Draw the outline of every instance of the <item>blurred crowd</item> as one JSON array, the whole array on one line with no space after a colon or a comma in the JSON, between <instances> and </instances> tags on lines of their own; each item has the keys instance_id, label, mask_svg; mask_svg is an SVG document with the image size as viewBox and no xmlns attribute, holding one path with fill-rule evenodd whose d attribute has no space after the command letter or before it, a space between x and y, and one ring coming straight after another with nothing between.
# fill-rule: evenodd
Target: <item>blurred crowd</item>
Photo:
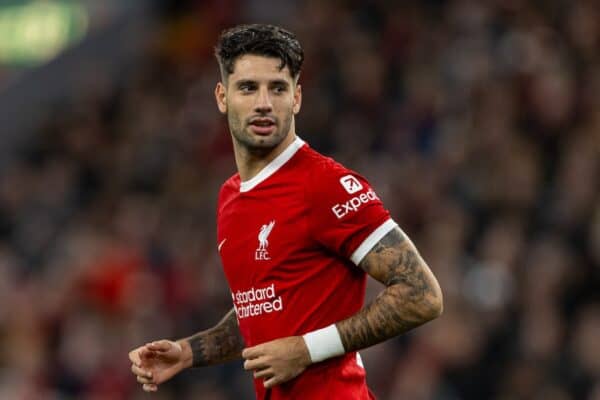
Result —
<instances>
[{"instance_id":1,"label":"blurred crowd","mask_svg":"<svg viewBox=\"0 0 600 400\"><path fill-rule=\"evenodd\" d=\"M185 371L151 395L144 394L129 370L128 351L155 338L181 338L213 325L232 305L216 250L215 208L219 186L235 169L226 121L217 111L212 94L219 73L211 52L221 29L242 22L274 22L297 33L307 57L300 80L305 98L297 123L299 135L317 149L367 176L402 229L409 234L438 278L444 291L445 311L441 318L415 331L362 352L370 386L379 399L434 400L483 399L600 400L600 46L600 3L595 1L447 0L413 2L296 0L274 4L260 0L213 0L166 8L161 30L148 39L148 53L137 69L109 85L103 80L94 88L53 105L43 126L10 166L0 171L0 399L252 399L251 378L238 361L219 367ZM377 295L382 286L370 282L367 297Z\"/></svg>"}]
</instances>

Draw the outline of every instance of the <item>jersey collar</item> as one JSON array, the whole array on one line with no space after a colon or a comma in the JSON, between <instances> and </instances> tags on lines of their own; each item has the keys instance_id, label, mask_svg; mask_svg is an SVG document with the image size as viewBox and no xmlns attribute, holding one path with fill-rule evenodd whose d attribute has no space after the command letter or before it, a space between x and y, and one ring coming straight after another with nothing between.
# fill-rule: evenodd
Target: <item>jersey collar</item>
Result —
<instances>
[{"instance_id":1,"label":"jersey collar","mask_svg":"<svg viewBox=\"0 0 600 400\"><path fill-rule=\"evenodd\" d=\"M275 173L279 169L296 154L296 152L306 143L298 137L280 154L268 164L255 176L249 180L240 182L240 192L246 192L252 189Z\"/></svg>"}]
</instances>

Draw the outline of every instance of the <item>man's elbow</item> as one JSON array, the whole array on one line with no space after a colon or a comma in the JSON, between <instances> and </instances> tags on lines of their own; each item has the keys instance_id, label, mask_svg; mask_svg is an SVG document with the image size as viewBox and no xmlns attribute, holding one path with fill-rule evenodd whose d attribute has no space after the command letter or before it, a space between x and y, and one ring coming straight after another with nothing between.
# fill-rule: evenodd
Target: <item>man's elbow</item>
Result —
<instances>
[{"instance_id":1,"label":"man's elbow","mask_svg":"<svg viewBox=\"0 0 600 400\"><path fill-rule=\"evenodd\" d=\"M443 312L443 297L441 289L436 279L432 277L432 278L422 283L424 283L418 290L419 295L413 297L412 308L413 314L415 319L420 325L439 317Z\"/></svg>"},{"instance_id":2,"label":"man's elbow","mask_svg":"<svg viewBox=\"0 0 600 400\"><path fill-rule=\"evenodd\" d=\"M443 312L443 295L438 283L436 281L435 283L427 295L425 301L426 305L424 308L423 316L425 321L424 322L432 320L437 318L441 316Z\"/></svg>"}]
</instances>

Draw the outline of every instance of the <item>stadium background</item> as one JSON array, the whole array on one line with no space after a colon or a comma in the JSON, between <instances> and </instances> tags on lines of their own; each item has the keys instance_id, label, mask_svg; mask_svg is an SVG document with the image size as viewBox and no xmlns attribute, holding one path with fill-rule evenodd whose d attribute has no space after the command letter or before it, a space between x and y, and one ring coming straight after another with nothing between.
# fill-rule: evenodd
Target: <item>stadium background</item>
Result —
<instances>
[{"instance_id":1,"label":"stadium background","mask_svg":"<svg viewBox=\"0 0 600 400\"><path fill-rule=\"evenodd\" d=\"M0 35L0 399L251 399L250 379L238 363L184 372L151 396L143 393L129 371L128 350L151 339L181 337L213 325L232 304L216 253L214 212L218 187L235 169L226 123L216 110L212 94L218 71L211 51L220 30L240 22L274 22L297 32L306 52L303 109L297 121L299 134L314 147L367 176L398 222L409 233L436 274L444 290L445 312L439 321L363 352L371 388L382 399L542 399L547 400L600 399L600 2L551 0L314 1L214 0L180 2L0 1L0 32L14 32ZM19 6L37 7L58 4L67 8L54 23L69 34L50 36L36 21L5 18ZM372 284L368 296L373 296L381 287ZM29 22L29 34L18 33Z\"/></svg>"}]
</instances>

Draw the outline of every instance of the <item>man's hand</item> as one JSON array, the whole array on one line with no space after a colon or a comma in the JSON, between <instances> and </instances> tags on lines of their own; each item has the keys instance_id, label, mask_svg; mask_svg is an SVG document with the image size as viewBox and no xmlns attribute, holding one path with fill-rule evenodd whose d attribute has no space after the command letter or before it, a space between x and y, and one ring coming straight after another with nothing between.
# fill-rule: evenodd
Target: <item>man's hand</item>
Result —
<instances>
[{"instance_id":1,"label":"man's hand","mask_svg":"<svg viewBox=\"0 0 600 400\"><path fill-rule=\"evenodd\" d=\"M244 349L241 356L246 360L244 363L244 369L254 371L254 378L263 378L265 388L269 388L293 379L305 370L311 363L310 355L303 338L300 336L292 336L267 342L256 346Z\"/></svg>"},{"instance_id":2,"label":"man's hand","mask_svg":"<svg viewBox=\"0 0 600 400\"><path fill-rule=\"evenodd\" d=\"M190 365L191 365L191 358L189 346L186 346L184 342L181 343L167 340L160 340L139 347L133 350L129 354L129 358L132 363L131 369L133 373L137 377L137 381L143 385L143 390L147 392L154 392L158 390L158 385L164 382Z\"/></svg>"}]
</instances>

